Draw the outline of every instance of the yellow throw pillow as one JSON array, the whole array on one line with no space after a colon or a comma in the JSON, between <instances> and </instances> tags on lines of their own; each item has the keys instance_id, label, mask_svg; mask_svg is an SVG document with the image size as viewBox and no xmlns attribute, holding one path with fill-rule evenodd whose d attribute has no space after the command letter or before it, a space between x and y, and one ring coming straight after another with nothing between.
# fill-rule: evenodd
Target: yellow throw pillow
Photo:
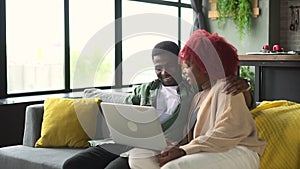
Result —
<instances>
[{"instance_id":1,"label":"yellow throw pillow","mask_svg":"<svg viewBox=\"0 0 300 169\"><path fill-rule=\"evenodd\" d=\"M96 131L97 115L100 111L99 106L100 98L82 98L78 99L62 98L47 98L44 103L44 113L41 131L41 136L35 144L35 147L62 147L83 148L89 146L88 140L92 138Z\"/></svg>"}]
</instances>

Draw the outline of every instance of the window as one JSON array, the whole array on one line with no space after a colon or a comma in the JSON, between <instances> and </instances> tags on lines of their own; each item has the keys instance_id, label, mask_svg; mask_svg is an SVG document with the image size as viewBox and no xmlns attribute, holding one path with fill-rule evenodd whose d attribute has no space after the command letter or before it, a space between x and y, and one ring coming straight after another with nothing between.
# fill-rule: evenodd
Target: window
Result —
<instances>
[{"instance_id":1,"label":"window","mask_svg":"<svg viewBox=\"0 0 300 169\"><path fill-rule=\"evenodd\" d=\"M174 6L169 6L131 1L123 1L123 18L122 22L123 30L122 28L123 50L123 84L127 85L132 84L142 83L151 81L157 77L154 70L151 56L151 52L154 45L161 41L166 40L170 40L176 42L178 41L178 8Z\"/></svg>"},{"instance_id":2,"label":"window","mask_svg":"<svg viewBox=\"0 0 300 169\"><path fill-rule=\"evenodd\" d=\"M69 1L69 9L70 13L69 17L70 29L70 52L71 88L97 87L98 86L112 86L115 84L114 79L114 61L115 55L114 46L115 42L114 15L114 1L107 1L103 6L103 1L95 0L82 0L80 1Z\"/></svg>"},{"instance_id":3,"label":"window","mask_svg":"<svg viewBox=\"0 0 300 169\"><path fill-rule=\"evenodd\" d=\"M181 0L181 3L191 4L191 0Z\"/></svg>"},{"instance_id":4,"label":"window","mask_svg":"<svg viewBox=\"0 0 300 169\"><path fill-rule=\"evenodd\" d=\"M193 10L192 10L189 8L182 8L181 11L181 26L180 24L181 30L181 45L184 45L187 40L188 40L191 33L191 28L193 24Z\"/></svg>"},{"instance_id":5,"label":"window","mask_svg":"<svg viewBox=\"0 0 300 169\"><path fill-rule=\"evenodd\" d=\"M88 87L98 87L102 88L121 87L150 81L156 78L153 68L151 57L151 51L155 44L164 40L171 40L175 42L186 41L190 34L193 20L193 13L189 0L180 1L174 0L118 0L105 2L97 0L80 0L74 1L66 0L62 1L58 0L29 0L25 1L13 0L0 0L0 7L0 67L1 71L0 88L0 98L54 93L69 92L76 89L81 90Z\"/></svg>"},{"instance_id":6,"label":"window","mask_svg":"<svg viewBox=\"0 0 300 169\"><path fill-rule=\"evenodd\" d=\"M122 53L123 59L122 64L123 72L122 77L124 85L142 83L151 81L156 78L156 75L153 66L151 55L152 48L161 41L169 40L177 42L183 38L186 40L189 37L193 19L193 10L190 8L178 8L178 3L171 3L175 5L163 5L159 3L156 4L152 3L143 3L139 1L122 1L122 10L123 14L122 27L122 40L123 48ZM184 16L179 25L179 18L180 14ZM174 0L173 0L173 2L179 2Z\"/></svg>"},{"instance_id":7,"label":"window","mask_svg":"<svg viewBox=\"0 0 300 169\"><path fill-rule=\"evenodd\" d=\"M6 0L6 32L7 54L7 93L13 93L28 92L52 90L64 89L64 12L63 1L57 0L46 0L42 1L38 0L29 0L25 1L13 0Z\"/></svg>"}]
</instances>

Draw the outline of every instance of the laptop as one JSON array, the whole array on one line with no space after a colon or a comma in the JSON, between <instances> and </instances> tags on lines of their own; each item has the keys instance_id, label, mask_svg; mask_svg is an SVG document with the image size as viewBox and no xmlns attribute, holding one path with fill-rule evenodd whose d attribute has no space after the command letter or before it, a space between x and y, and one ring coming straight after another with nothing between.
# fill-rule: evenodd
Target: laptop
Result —
<instances>
[{"instance_id":1,"label":"laptop","mask_svg":"<svg viewBox=\"0 0 300 169\"><path fill-rule=\"evenodd\" d=\"M115 143L127 145L134 147L142 148L159 151L163 150L167 145L167 144L161 125L158 115L155 108L150 106L140 106L136 105L122 104L106 102L101 102L100 105L108 127L111 137Z\"/></svg>"}]
</instances>

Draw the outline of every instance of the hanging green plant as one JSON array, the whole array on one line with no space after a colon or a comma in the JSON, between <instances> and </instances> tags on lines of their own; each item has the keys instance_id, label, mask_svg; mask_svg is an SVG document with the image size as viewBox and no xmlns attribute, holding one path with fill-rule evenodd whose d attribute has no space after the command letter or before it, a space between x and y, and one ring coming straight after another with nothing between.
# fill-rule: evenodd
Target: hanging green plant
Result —
<instances>
[{"instance_id":1,"label":"hanging green plant","mask_svg":"<svg viewBox=\"0 0 300 169\"><path fill-rule=\"evenodd\" d=\"M238 8L238 1L234 0L218 0L217 5L217 9L219 16L218 14L218 19L219 23L222 23L226 21L227 17L231 15L232 13L236 13L236 9Z\"/></svg>"},{"instance_id":2,"label":"hanging green plant","mask_svg":"<svg viewBox=\"0 0 300 169\"><path fill-rule=\"evenodd\" d=\"M218 16L217 21L218 19L218 25L220 26L221 24L226 22L227 18L231 18L237 27L239 33L239 37L241 41L242 40L244 35L250 33L251 23L252 10L251 7L251 0L218 0L217 5Z\"/></svg>"}]
</instances>

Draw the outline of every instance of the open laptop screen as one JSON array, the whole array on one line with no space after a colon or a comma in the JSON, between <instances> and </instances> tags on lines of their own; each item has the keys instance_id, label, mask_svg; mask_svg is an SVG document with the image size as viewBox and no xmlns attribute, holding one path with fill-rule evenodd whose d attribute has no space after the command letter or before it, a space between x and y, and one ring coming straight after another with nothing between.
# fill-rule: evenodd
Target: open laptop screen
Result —
<instances>
[{"instance_id":1,"label":"open laptop screen","mask_svg":"<svg viewBox=\"0 0 300 169\"><path fill-rule=\"evenodd\" d=\"M167 146L166 140L162 129L160 121L155 108L148 106L141 106L124 104L120 104L105 102L101 102L101 108L108 126L112 139L117 143L131 146L161 151Z\"/></svg>"}]
</instances>

